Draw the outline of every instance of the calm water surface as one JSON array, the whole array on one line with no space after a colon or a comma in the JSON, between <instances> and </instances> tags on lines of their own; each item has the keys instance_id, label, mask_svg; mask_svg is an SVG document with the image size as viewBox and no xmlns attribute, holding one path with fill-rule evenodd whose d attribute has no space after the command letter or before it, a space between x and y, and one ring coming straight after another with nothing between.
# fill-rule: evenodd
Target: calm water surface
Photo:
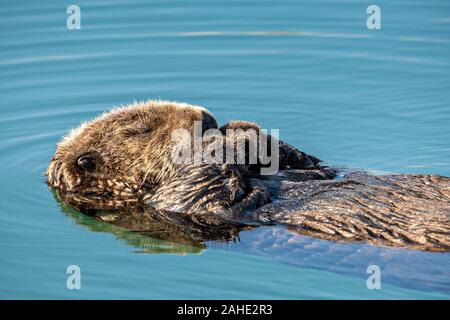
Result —
<instances>
[{"instance_id":1,"label":"calm water surface","mask_svg":"<svg viewBox=\"0 0 450 320\"><path fill-rule=\"evenodd\" d=\"M12 1L0 0L0 177L0 298L450 298L450 254L435 253L324 241L293 234L281 227L268 227L242 232L237 242L209 242L204 249L138 235L93 220L58 204L45 184L43 173L59 139L71 128L117 105L153 98L183 101L208 107L222 123L235 119L256 121L266 128L279 128L282 139L335 165L343 164L379 172L411 172L450 175L450 1L377 1L382 10L382 31L365 29L367 1L277 1L103 1ZM66 28L66 7L74 2L82 8L82 29L70 31ZM82 291L67 290L65 269L72 264L80 265L82 273ZM366 286L366 268L373 263L381 267L382 290L368 290Z\"/></svg>"}]
</instances>

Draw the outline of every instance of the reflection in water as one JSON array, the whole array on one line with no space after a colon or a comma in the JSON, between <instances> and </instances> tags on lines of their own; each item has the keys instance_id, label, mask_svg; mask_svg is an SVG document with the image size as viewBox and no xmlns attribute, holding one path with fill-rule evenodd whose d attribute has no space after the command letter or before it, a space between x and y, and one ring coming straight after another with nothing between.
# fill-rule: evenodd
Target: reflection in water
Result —
<instances>
[{"instance_id":1,"label":"reflection in water","mask_svg":"<svg viewBox=\"0 0 450 320\"><path fill-rule=\"evenodd\" d=\"M145 253L174 253L179 254L196 253L200 253L206 248L205 241L218 241L222 242L235 241L240 231L244 229L253 228L249 226L222 228L206 228L184 220L178 220L174 217L164 217L150 210L145 210L136 208L125 211L111 212L89 212L89 215L76 210L76 209L60 201L56 192L50 188L56 200L59 204L64 214L71 218L78 224L82 225L91 231L111 233L128 244L139 249L138 252Z\"/></svg>"},{"instance_id":2,"label":"reflection in water","mask_svg":"<svg viewBox=\"0 0 450 320\"><path fill-rule=\"evenodd\" d=\"M444 254L398 248L375 246L362 242L340 242L323 240L299 234L295 230L281 226L247 226L227 228L204 228L185 220L176 220L177 217L163 216L149 210L134 210L114 212L83 213L60 201L56 192L50 188L65 215L69 216L78 224L82 225L91 231L111 233L119 239L136 248L138 253L199 254L208 247L217 249L238 251L243 253L267 257L286 264L323 270L351 276L365 277L367 265L376 264L383 270L383 282L391 284L410 287L419 290L426 288L449 293L448 255ZM238 246L229 246L230 241L239 240ZM250 229L252 232L240 232Z\"/></svg>"}]
</instances>

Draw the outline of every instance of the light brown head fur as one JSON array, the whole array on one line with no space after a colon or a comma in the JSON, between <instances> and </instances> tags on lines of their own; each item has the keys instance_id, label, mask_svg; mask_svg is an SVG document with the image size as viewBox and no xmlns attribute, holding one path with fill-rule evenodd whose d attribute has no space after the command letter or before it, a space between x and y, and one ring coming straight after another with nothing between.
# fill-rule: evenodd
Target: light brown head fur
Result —
<instances>
[{"instance_id":1,"label":"light brown head fur","mask_svg":"<svg viewBox=\"0 0 450 320\"><path fill-rule=\"evenodd\" d=\"M207 110L200 107L165 101L149 101L144 103L136 103L132 105L115 109L75 129L60 142L46 172L48 184L56 189L59 195L64 197L64 201L81 207L102 209L115 208L138 204L141 196L154 188L173 174L177 168L170 158L173 144L171 137L173 130L181 128L193 130L194 121L202 121L203 130L218 127L215 119Z\"/></svg>"}]
</instances>

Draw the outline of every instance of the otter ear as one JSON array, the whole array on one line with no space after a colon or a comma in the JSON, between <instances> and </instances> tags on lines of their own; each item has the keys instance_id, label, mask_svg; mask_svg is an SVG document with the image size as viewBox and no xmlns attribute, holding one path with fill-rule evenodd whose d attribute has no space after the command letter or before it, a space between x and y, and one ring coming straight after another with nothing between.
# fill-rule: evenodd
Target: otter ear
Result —
<instances>
[{"instance_id":1,"label":"otter ear","mask_svg":"<svg viewBox=\"0 0 450 320\"><path fill-rule=\"evenodd\" d=\"M269 200L268 195L258 190L253 190L246 195L247 184L241 175L240 166L224 164L223 165L202 163L200 164L190 164L180 169L170 180L166 182L153 194L146 195L143 199L144 203L162 214L169 213L174 213L178 215L189 219L198 224L211 226L212 225L241 224L241 220L238 214L253 205L258 205Z\"/></svg>"},{"instance_id":2,"label":"otter ear","mask_svg":"<svg viewBox=\"0 0 450 320\"><path fill-rule=\"evenodd\" d=\"M118 132L126 138L128 138L146 134L150 134L152 132L152 128L148 125L142 125L138 126L130 126L122 128Z\"/></svg>"}]
</instances>

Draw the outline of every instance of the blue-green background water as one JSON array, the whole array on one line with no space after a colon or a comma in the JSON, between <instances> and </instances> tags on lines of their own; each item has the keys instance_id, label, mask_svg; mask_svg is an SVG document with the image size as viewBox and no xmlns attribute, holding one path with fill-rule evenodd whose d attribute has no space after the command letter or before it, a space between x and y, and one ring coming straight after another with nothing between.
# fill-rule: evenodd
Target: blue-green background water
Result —
<instances>
[{"instance_id":1,"label":"blue-green background water","mask_svg":"<svg viewBox=\"0 0 450 320\"><path fill-rule=\"evenodd\" d=\"M333 164L344 164L380 172L411 172L450 175L450 1L376 1L382 11L382 30L366 29L367 1L276 1L258 0L236 1L142 1L48 1L0 1L0 6L0 298L382 298L450 298L450 255L367 245L330 242L293 234L281 227L267 227L241 233L240 241L229 243L208 243L204 250L139 237L61 209L46 186L43 173L60 137L73 127L117 105L155 97L207 106L223 124L232 119L253 120L267 128L279 128L282 139ZM82 273L82 290L66 290L66 267L72 264L80 265ZM382 275L382 290L368 290L366 286L366 268L372 264L380 265ZM81 30L67 30L66 9L69 4L79 4L82 13ZM148 251L176 251L180 254L163 253L153 254Z\"/></svg>"}]
</instances>

